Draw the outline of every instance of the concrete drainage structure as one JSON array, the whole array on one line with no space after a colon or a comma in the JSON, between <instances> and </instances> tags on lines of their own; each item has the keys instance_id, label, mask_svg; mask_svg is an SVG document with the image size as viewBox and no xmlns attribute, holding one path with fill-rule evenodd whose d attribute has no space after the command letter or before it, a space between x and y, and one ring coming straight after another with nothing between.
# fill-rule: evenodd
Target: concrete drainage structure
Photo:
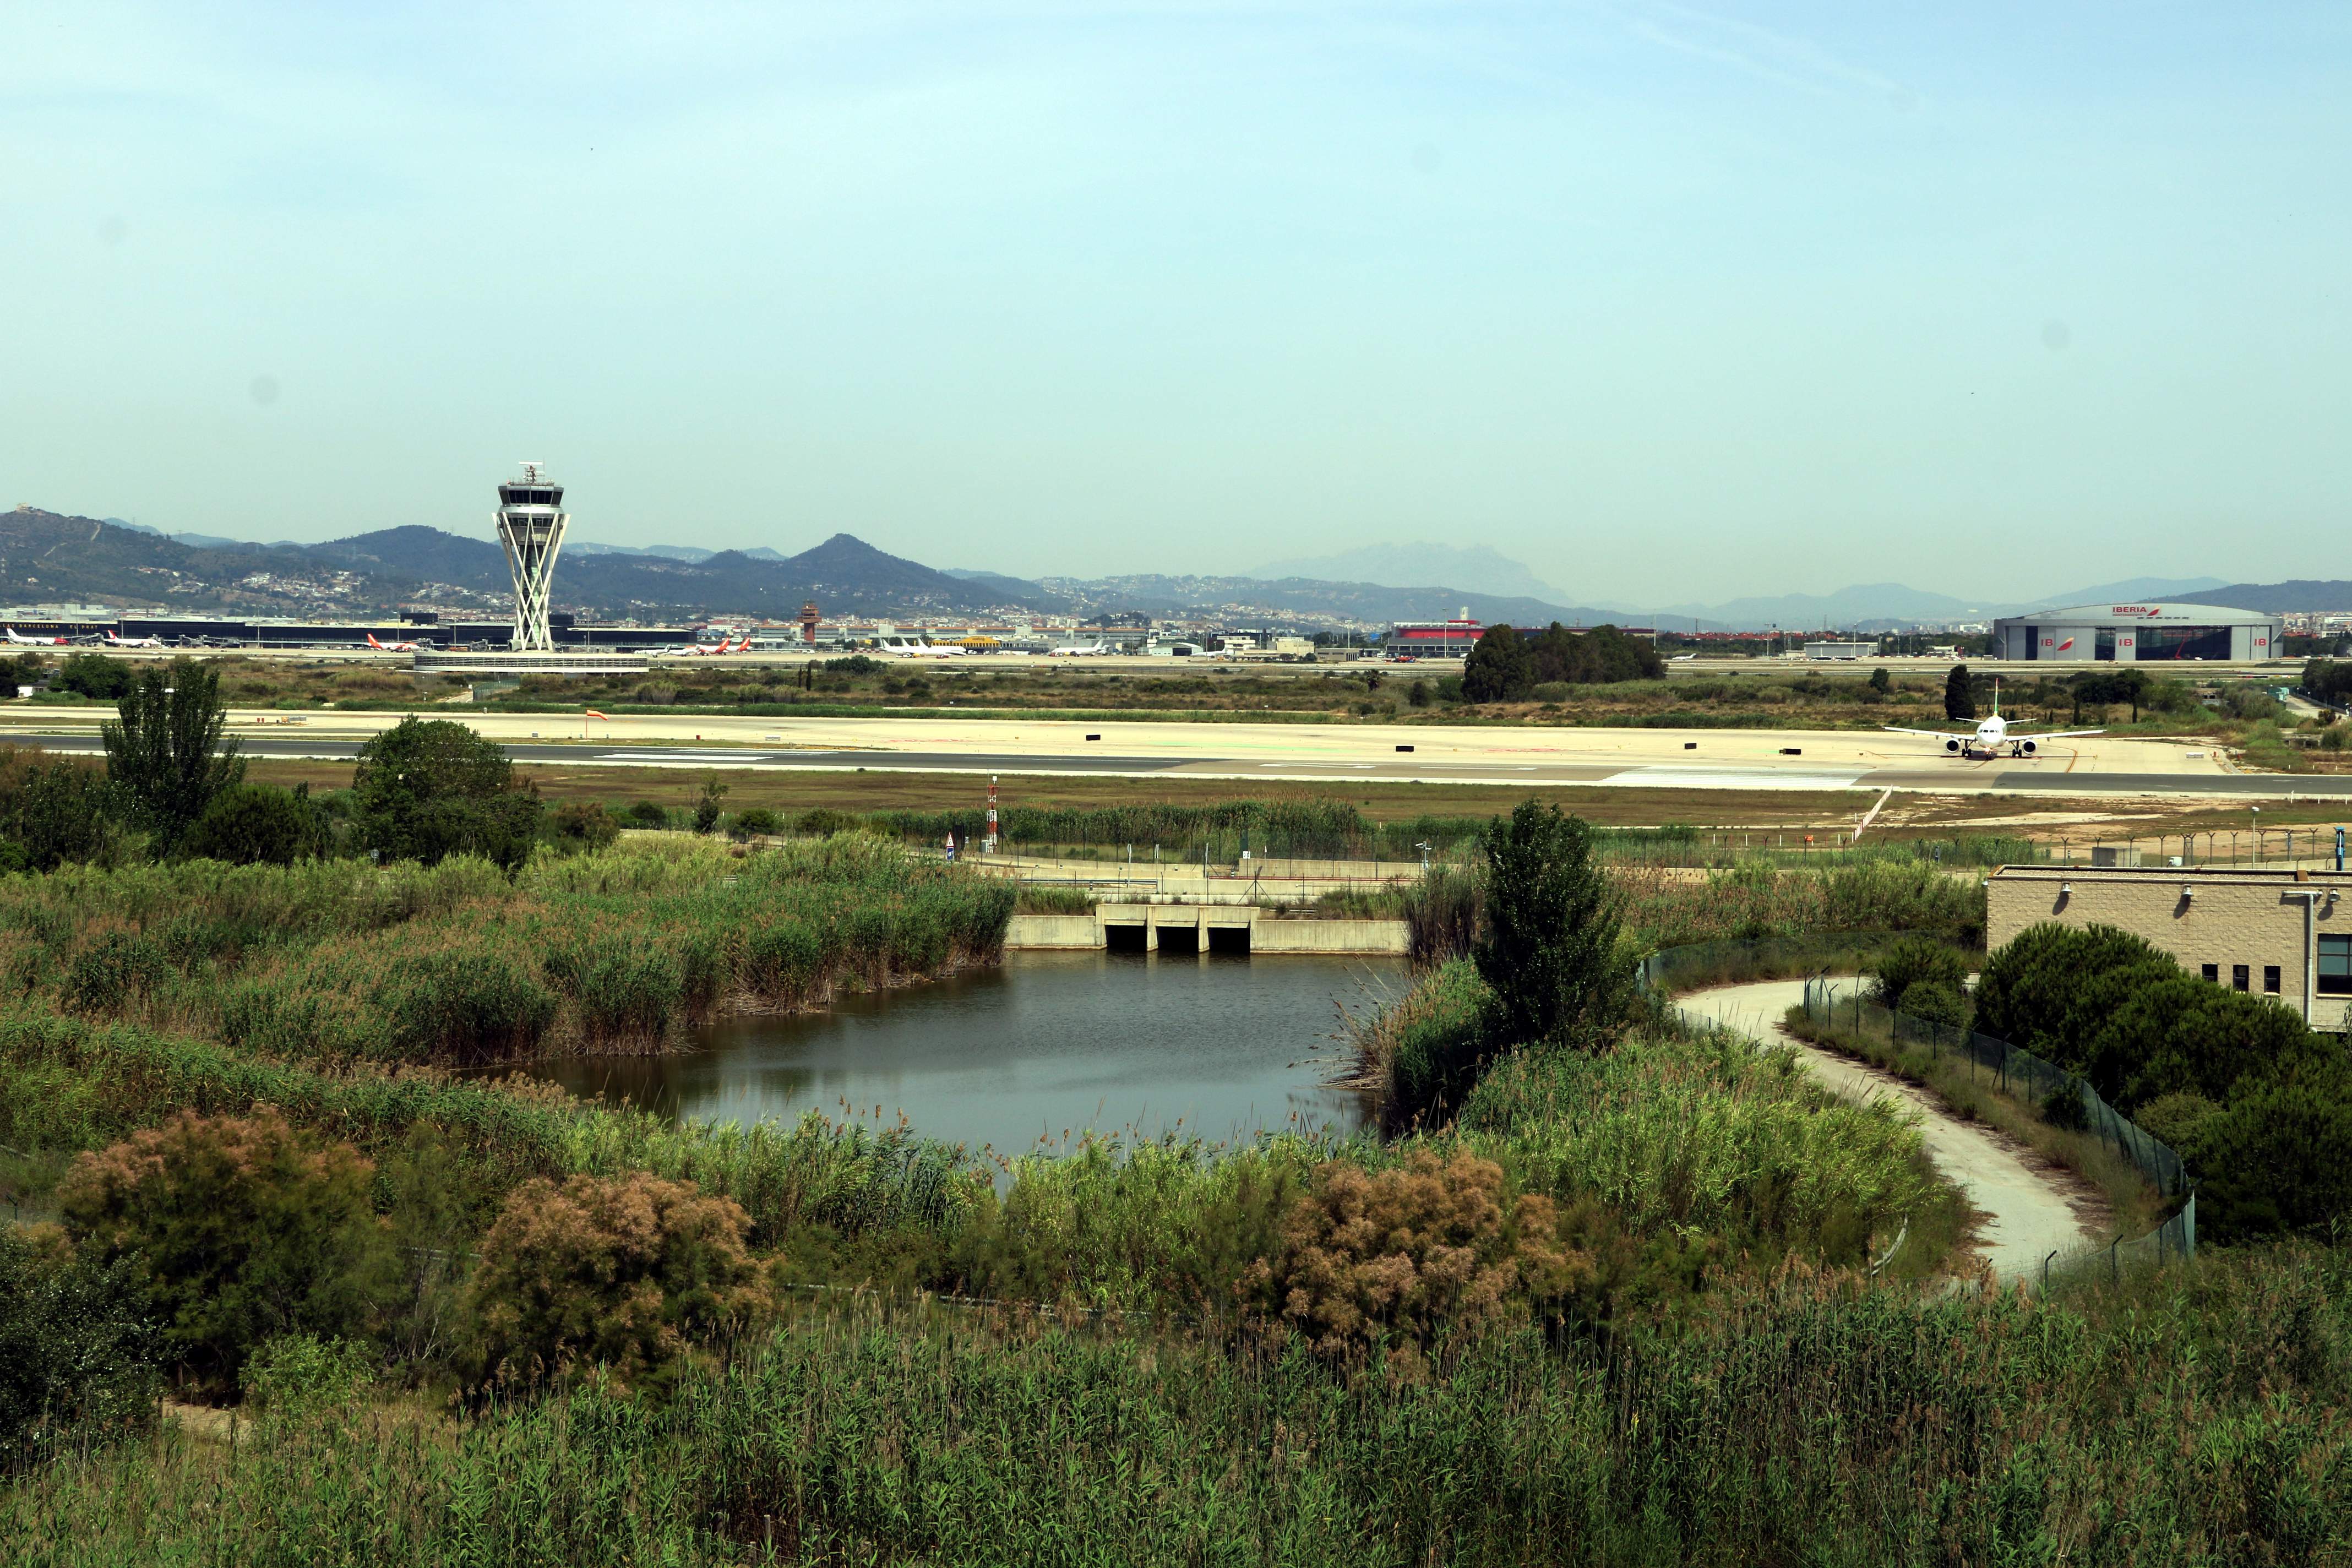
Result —
<instances>
[{"instance_id":1,"label":"concrete drainage structure","mask_svg":"<svg viewBox=\"0 0 2352 1568\"><path fill-rule=\"evenodd\" d=\"M1008 950L1108 950L1189 955L1200 953L1269 953L1402 954L1408 951L1408 927L1403 921L1285 918L1254 906L1213 903L1105 903L1090 914L1013 915L1009 921L1005 944Z\"/></svg>"}]
</instances>

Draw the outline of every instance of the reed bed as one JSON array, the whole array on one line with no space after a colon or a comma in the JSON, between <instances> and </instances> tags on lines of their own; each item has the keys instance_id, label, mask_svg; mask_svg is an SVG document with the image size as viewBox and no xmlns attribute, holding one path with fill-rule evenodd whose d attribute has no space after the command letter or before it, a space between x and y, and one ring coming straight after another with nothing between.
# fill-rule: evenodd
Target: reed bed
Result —
<instances>
[{"instance_id":1,"label":"reed bed","mask_svg":"<svg viewBox=\"0 0 2352 1568\"><path fill-rule=\"evenodd\" d=\"M1362 1376L1303 1355L1294 1342L1028 1328L988 1314L861 1301L823 1308L690 1373L662 1404L619 1396L591 1380L455 1425L364 1404L247 1426L234 1451L172 1436L124 1449L63 1456L0 1491L0 1554L37 1568L105 1568L130 1563L641 1565L907 1561L1029 1564L1418 1565L1430 1563L2207 1564L2337 1561L2352 1527L2352 1385L2344 1352L2352 1280L2341 1254L2290 1250L2200 1262L2158 1289L2112 1302L1873 1289L1802 1274L1717 1296L1709 1311L1675 1326L1556 1341L1533 1329L1446 1344L1422 1379Z\"/></svg>"},{"instance_id":2,"label":"reed bed","mask_svg":"<svg viewBox=\"0 0 2352 1568\"><path fill-rule=\"evenodd\" d=\"M660 1050L679 1028L721 1011L819 1006L840 986L882 987L996 957L1017 892L998 879L924 862L871 836L851 835L740 857L706 839L641 841L593 854L537 859L511 882L483 861L378 869L348 862L231 868L198 863L0 882L0 968L23 999L50 994L65 1011L207 1036L257 1054L341 1062L479 1064L556 1050Z\"/></svg>"}]
</instances>

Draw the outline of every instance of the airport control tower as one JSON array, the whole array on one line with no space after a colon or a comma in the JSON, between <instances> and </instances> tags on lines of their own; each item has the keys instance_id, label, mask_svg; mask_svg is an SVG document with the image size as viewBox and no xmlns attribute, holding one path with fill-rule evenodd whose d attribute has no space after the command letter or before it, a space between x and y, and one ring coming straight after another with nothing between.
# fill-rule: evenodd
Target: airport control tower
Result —
<instances>
[{"instance_id":1,"label":"airport control tower","mask_svg":"<svg viewBox=\"0 0 2352 1568\"><path fill-rule=\"evenodd\" d=\"M553 570L569 519L561 510L564 489L548 479L542 464L525 460L523 479L499 483L497 524L513 580L515 599L511 648L520 651L551 651L553 647L549 616Z\"/></svg>"}]
</instances>

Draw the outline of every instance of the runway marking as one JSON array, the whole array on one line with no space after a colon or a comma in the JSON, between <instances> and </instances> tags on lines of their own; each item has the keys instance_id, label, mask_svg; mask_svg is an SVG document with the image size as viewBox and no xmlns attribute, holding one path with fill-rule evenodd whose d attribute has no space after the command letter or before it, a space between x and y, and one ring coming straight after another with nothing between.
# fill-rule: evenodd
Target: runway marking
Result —
<instances>
[{"instance_id":1,"label":"runway marking","mask_svg":"<svg viewBox=\"0 0 2352 1568\"><path fill-rule=\"evenodd\" d=\"M1610 786L1739 789L1844 789L1853 787L1869 770L1809 771L1711 769L1670 765L1647 765L1617 772L1601 782Z\"/></svg>"}]
</instances>

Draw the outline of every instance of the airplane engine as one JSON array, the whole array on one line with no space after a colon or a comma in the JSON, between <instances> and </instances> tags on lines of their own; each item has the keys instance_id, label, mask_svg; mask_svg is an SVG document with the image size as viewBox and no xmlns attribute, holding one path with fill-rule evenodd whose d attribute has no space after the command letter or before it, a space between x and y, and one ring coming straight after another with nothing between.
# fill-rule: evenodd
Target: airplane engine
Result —
<instances>
[{"instance_id":1,"label":"airplane engine","mask_svg":"<svg viewBox=\"0 0 2352 1568\"><path fill-rule=\"evenodd\" d=\"M2020 754L2028 757L2035 755L2038 749L2036 742L2031 739L2019 742Z\"/></svg>"},{"instance_id":2,"label":"airplane engine","mask_svg":"<svg viewBox=\"0 0 2352 1568\"><path fill-rule=\"evenodd\" d=\"M1944 742L1944 749L1949 753L1957 753L1962 749L1962 742L1957 738L1948 738Z\"/></svg>"}]
</instances>

